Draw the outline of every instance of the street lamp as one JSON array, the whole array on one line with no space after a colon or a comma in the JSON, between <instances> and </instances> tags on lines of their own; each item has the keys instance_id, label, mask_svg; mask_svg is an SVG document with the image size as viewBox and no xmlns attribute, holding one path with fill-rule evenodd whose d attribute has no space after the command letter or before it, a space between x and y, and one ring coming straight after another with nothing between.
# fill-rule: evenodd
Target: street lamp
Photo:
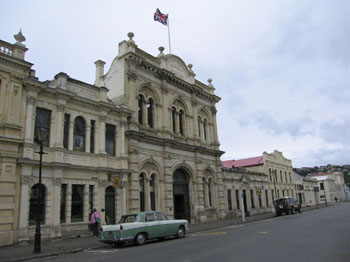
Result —
<instances>
[{"instance_id":1,"label":"street lamp","mask_svg":"<svg viewBox=\"0 0 350 262\"><path fill-rule=\"evenodd\" d=\"M46 153L43 152L43 142L47 139L48 133L47 129L42 127L36 130L37 134L38 141L40 145L40 151L38 152L34 152L40 154L39 169L39 180L38 195L37 200L36 221L35 237L34 241L34 253L40 253L41 251L41 238L40 217L41 208L42 188L41 180L42 174L42 155Z\"/></svg>"}]
</instances>

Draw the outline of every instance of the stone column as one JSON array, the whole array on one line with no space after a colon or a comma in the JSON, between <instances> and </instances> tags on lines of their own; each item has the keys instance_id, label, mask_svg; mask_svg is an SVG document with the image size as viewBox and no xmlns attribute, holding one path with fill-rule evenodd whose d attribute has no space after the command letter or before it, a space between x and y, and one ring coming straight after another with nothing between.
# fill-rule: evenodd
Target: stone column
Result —
<instances>
[{"instance_id":1,"label":"stone column","mask_svg":"<svg viewBox=\"0 0 350 262\"><path fill-rule=\"evenodd\" d=\"M106 124L106 116L100 116L100 126L99 131L100 143L99 152L100 154L104 154L106 153L105 148L105 136L106 130L105 132Z\"/></svg>"},{"instance_id":2,"label":"stone column","mask_svg":"<svg viewBox=\"0 0 350 262\"><path fill-rule=\"evenodd\" d=\"M74 121L73 116L71 116L69 124L69 137L68 144L68 148L71 152L73 149L73 145L74 129Z\"/></svg>"},{"instance_id":3,"label":"stone column","mask_svg":"<svg viewBox=\"0 0 350 262\"><path fill-rule=\"evenodd\" d=\"M175 133L178 134L180 133L179 122L179 113L180 112L176 111L175 116Z\"/></svg>"},{"instance_id":4,"label":"stone column","mask_svg":"<svg viewBox=\"0 0 350 262\"><path fill-rule=\"evenodd\" d=\"M142 112L143 126L148 126L148 121L147 106L147 102L148 101L144 100L142 106Z\"/></svg>"},{"instance_id":5,"label":"stone column","mask_svg":"<svg viewBox=\"0 0 350 262\"><path fill-rule=\"evenodd\" d=\"M30 96L27 100L26 118L25 130L25 143L32 143L33 141L33 130L35 122L34 111L35 98L31 97Z\"/></svg>"},{"instance_id":6,"label":"stone column","mask_svg":"<svg viewBox=\"0 0 350 262\"><path fill-rule=\"evenodd\" d=\"M53 178L52 185L52 205L51 203L52 211L52 222L53 230L50 235L52 236L50 237L59 237L61 236L60 223L60 217L61 191L62 179L60 178ZM57 173L57 172L62 174L62 170L56 170L53 172Z\"/></svg>"},{"instance_id":7,"label":"stone column","mask_svg":"<svg viewBox=\"0 0 350 262\"><path fill-rule=\"evenodd\" d=\"M66 222L67 224L71 223L71 214L72 198L72 184L70 183L68 183L67 186L66 204Z\"/></svg>"},{"instance_id":8,"label":"stone column","mask_svg":"<svg viewBox=\"0 0 350 262\"><path fill-rule=\"evenodd\" d=\"M55 147L63 148L63 130L64 124L63 119L64 105L59 105L61 104L57 105L56 123L56 134Z\"/></svg>"},{"instance_id":9,"label":"stone column","mask_svg":"<svg viewBox=\"0 0 350 262\"><path fill-rule=\"evenodd\" d=\"M29 211L30 196L31 190L29 186L30 180L30 176L23 176L22 174L21 179L21 185L20 200L19 221L19 234L18 238L19 242L25 241L29 241L28 233L27 228L28 227ZM31 170L33 169L28 167L28 171L25 173L31 174ZM24 168L23 167L23 172L25 172Z\"/></svg>"},{"instance_id":10,"label":"stone column","mask_svg":"<svg viewBox=\"0 0 350 262\"><path fill-rule=\"evenodd\" d=\"M85 148L85 152L88 153L90 152L90 142L91 130L91 126L89 122L86 126L86 135Z\"/></svg>"},{"instance_id":11,"label":"stone column","mask_svg":"<svg viewBox=\"0 0 350 262\"><path fill-rule=\"evenodd\" d=\"M151 179L145 176L145 185L144 189L145 205L145 210L148 211L146 210L151 210L150 193L150 183Z\"/></svg>"},{"instance_id":12,"label":"stone column","mask_svg":"<svg viewBox=\"0 0 350 262\"><path fill-rule=\"evenodd\" d=\"M119 129L119 140L117 140L117 145L119 145L120 155L124 156L126 152L126 148L125 133L125 125L123 124L122 123Z\"/></svg>"},{"instance_id":13,"label":"stone column","mask_svg":"<svg viewBox=\"0 0 350 262\"><path fill-rule=\"evenodd\" d=\"M213 142L216 144L219 144L218 137L217 124L216 115L217 111L215 107L213 105L212 109L213 123L213 133L211 137L213 138L213 141L210 142Z\"/></svg>"},{"instance_id":14,"label":"stone column","mask_svg":"<svg viewBox=\"0 0 350 262\"><path fill-rule=\"evenodd\" d=\"M84 186L84 192L83 209L83 221L86 223L90 222L89 221L89 186L90 185L86 184Z\"/></svg>"}]
</instances>

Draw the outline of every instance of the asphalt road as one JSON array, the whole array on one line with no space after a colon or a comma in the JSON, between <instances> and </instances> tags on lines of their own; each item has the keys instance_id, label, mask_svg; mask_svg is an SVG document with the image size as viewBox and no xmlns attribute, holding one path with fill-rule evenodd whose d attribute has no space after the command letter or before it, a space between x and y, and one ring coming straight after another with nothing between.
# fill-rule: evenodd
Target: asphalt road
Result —
<instances>
[{"instance_id":1,"label":"asphalt road","mask_svg":"<svg viewBox=\"0 0 350 262\"><path fill-rule=\"evenodd\" d=\"M150 242L143 246L128 246L121 248L114 248L108 247L95 250L89 250L79 253L44 259L39 260L62 261L66 262L75 261L141 261L145 262L200 261L236 261L267 261L271 262L278 261L294 261L320 262L325 261L346 262L350 261L350 203L339 203L326 208L317 209L294 215L285 216L254 222L239 226L235 226L188 235L185 239L173 239Z\"/></svg>"}]
</instances>

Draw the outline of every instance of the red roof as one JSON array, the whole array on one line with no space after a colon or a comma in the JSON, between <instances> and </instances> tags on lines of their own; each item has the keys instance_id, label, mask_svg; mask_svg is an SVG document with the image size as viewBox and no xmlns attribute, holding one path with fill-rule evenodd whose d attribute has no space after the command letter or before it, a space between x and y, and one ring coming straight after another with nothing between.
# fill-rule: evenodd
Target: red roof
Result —
<instances>
[{"instance_id":1,"label":"red roof","mask_svg":"<svg viewBox=\"0 0 350 262\"><path fill-rule=\"evenodd\" d=\"M222 165L226 167L232 168L233 167L247 167L249 166L264 165L263 156L258 156L260 157L246 158L247 159L234 160L222 161Z\"/></svg>"},{"instance_id":2,"label":"red roof","mask_svg":"<svg viewBox=\"0 0 350 262\"><path fill-rule=\"evenodd\" d=\"M329 172L324 172L322 173L314 174L311 176L321 176L330 175L333 173Z\"/></svg>"}]
</instances>

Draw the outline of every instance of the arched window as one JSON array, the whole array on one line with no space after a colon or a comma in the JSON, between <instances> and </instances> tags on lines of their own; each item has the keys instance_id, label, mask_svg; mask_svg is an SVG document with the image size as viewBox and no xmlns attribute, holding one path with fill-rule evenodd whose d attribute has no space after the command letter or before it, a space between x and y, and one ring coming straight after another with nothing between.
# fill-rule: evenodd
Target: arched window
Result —
<instances>
[{"instance_id":1,"label":"arched window","mask_svg":"<svg viewBox=\"0 0 350 262\"><path fill-rule=\"evenodd\" d=\"M202 180L203 184L203 197L204 207L208 206L207 205L206 200L206 180L203 176Z\"/></svg>"},{"instance_id":2,"label":"arched window","mask_svg":"<svg viewBox=\"0 0 350 262\"><path fill-rule=\"evenodd\" d=\"M85 151L85 122L84 118L79 116L80 117L75 118L74 125L74 150L81 151Z\"/></svg>"},{"instance_id":3,"label":"arched window","mask_svg":"<svg viewBox=\"0 0 350 262\"><path fill-rule=\"evenodd\" d=\"M29 225L35 225L37 219L40 219L39 220L41 224L45 224L45 199L46 191L45 186L42 184L35 184L31 189L30 201L29 214Z\"/></svg>"},{"instance_id":4,"label":"arched window","mask_svg":"<svg viewBox=\"0 0 350 262\"><path fill-rule=\"evenodd\" d=\"M153 100L154 99L150 98L149 99L147 103L147 107L148 121L148 126L152 128L153 128L153 103L154 105Z\"/></svg>"},{"instance_id":5,"label":"arched window","mask_svg":"<svg viewBox=\"0 0 350 262\"><path fill-rule=\"evenodd\" d=\"M203 130L204 136L204 140L207 141L207 120L205 119L203 123Z\"/></svg>"},{"instance_id":6,"label":"arched window","mask_svg":"<svg viewBox=\"0 0 350 262\"><path fill-rule=\"evenodd\" d=\"M145 211L145 185L144 181L145 183L145 178L143 173L141 173L139 179L139 184L140 200L140 210L141 212Z\"/></svg>"},{"instance_id":7,"label":"arched window","mask_svg":"<svg viewBox=\"0 0 350 262\"><path fill-rule=\"evenodd\" d=\"M172 109L172 124L173 132L176 133L176 109L174 106Z\"/></svg>"},{"instance_id":8,"label":"arched window","mask_svg":"<svg viewBox=\"0 0 350 262\"><path fill-rule=\"evenodd\" d=\"M182 110L180 110L179 115L179 132L182 137L184 135L183 126L183 121L184 111Z\"/></svg>"},{"instance_id":9,"label":"arched window","mask_svg":"<svg viewBox=\"0 0 350 262\"><path fill-rule=\"evenodd\" d=\"M143 122L143 105L144 99L142 95L139 95L138 98L138 120L139 124L141 124L142 126Z\"/></svg>"},{"instance_id":10,"label":"arched window","mask_svg":"<svg viewBox=\"0 0 350 262\"><path fill-rule=\"evenodd\" d=\"M155 175L153 174L151 175L150 186L150 198L151 206L151 210L155 211L156 209L156 205L155 196L156 192L155 187Z\"/></svg>"},{"instance_id":11,"label":"arched window","mask_svg":"<svg viewBox=\"0 0 350 262\"><path fill-rule=\"evenodd\" d=\"M212 207L212 180L210 177L208 180L208 201L209 207Z\"/></svg>"},{"instance_id":12,"label":"arched window","mask_svg":"<svg viewBox=\"0 0 350 262\"><path fill-rule=\"evenodd\" d=\"M198 117L198 134L200 138L201 136L201 119L202 118Z\"/></svg>"}]
</instances>

